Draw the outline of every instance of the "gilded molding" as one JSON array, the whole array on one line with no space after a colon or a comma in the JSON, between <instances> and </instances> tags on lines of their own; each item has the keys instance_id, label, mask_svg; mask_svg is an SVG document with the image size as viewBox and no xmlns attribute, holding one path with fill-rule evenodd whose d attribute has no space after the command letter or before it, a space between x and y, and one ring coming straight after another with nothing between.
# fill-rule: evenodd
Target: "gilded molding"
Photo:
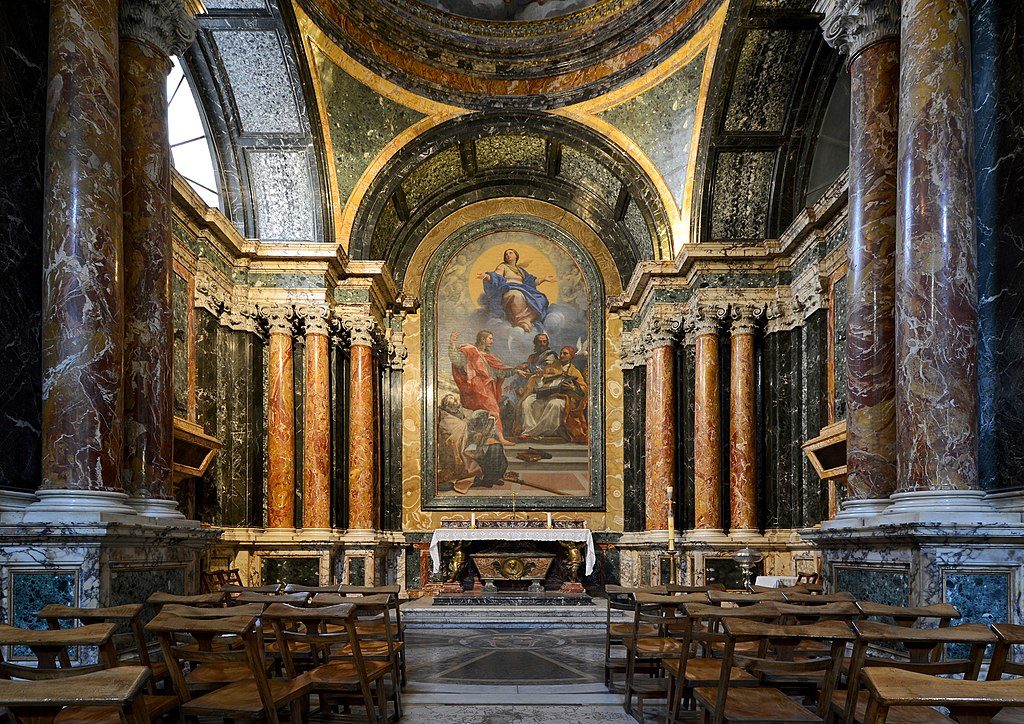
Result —
<instances>
[{"instance_id":1,"label":"gilded molding","mask_svg":"<svg viewBox=\"0 0 1024 724\"><path fill-rule=\"evenodd\" d=\"M121 36L149 43L164 52L168 57L181 54L195 41L198 26L195 20L185 9L179 0L122 0L119 13L119 30Z\"/></svg>"},{"instance_id":2,"label":"gilded molding","mask_svg":"<svg viewBox=\"0 0 1024 724\"><path fill-rule=\"evenodd\" d=\"M884 39L895 39L899 37L900 29L900 4L898 0L818 0L814 9L825 16L821 23L824 38L829 45L852 58L867 47Z\"/></svg>"}]
</instances>

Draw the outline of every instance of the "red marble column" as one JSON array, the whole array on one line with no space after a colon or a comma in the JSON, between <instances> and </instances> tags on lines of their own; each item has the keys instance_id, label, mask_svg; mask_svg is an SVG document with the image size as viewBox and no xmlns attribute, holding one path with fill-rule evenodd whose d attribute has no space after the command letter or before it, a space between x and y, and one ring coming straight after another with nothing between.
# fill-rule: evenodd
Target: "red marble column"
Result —
<instances>
[{"instance_id":1,"label":"red marble column","mask_svg":"<svg viewBox=\"0 0 1024 724\"><path fill-rule=\"evenodd\" d=\"M291 310L283 308L274 308L267 311L269 325L268 418L267 457L268 461L267 482L267 523L269 528L293 528L295 524L295 440L293 352Z\"/></svg>"},{"instance_id":2,"label":"red marble column","mask_svg":"<svg viewBox=\"0 0 1024 724\"><path fill-rule=\"evenodd\" d=\"M676 473L675 366L675 339L680 327L680 321L664 318L654 318L643 339L650 350L646 370L645 503L646 530L666 530L668 526L668 510L667 489L675 486Z\"/></svg>"},{"instance_id":3,"label":"red marble column","mask_svg":"<svg viewBox=\"0 0 1024 724\"><path fill-rule=\"evenodd\" d=\"M123 359L123 297L121 169L118 56L118 0L51 0L50 11L44 206L45 220L42 349L42 481L36 511L72 509L56 501L84 497L113 512L134 513L125 503L122 481L123 443L121 378Z\"/></svg>"},{"instance_id":4,"label":"red marble column","mask_svg":"<svg viewBox=\"0 0 1024 724\"><path fill-rule=\"evenodd\" d=\"M697 309L694 319L695 353L694 487L695 529L705 534L722 532L721 510L721 412L719 379L718 320L711 309Z\"/></svg>"},{"instance_id":5,"label":"red marble column","mask_svg":"<svg viewBox=\"0 0 1024 724\"><path fill-rule=\"evenodd\" d=\"M305 387L303 443L303 528L330 529L331 496L330 491L330 399L328 309L312 307L300 310L305 318L306 330L305 341Z\"/></svg>"},{"instance_id":6,"label":"red marble column","mask_svg":"<svg viewBox=\"0 0 1024 724\"><path fill-rule=\"evenodd\" d=\"M730 536L757 535L756 446L755 375L755 330L757 309L735 305L731 311L732 320L731 339L730 422Z\"/></svg>"},{"instance_id":7,"label":"red marble column","mask_svg":"<svg viewBox=\"0 0 1024 724\"><path fill-rule=\"evenodd\" d=\"M970 29L968 0L904 0L902 8L898 182L901 196L898 221L897 286L897 491L966 490L978 488L978 407L977 362L978 313L974 183Z\"/></svg>"},{"instance_id":8,"label":"red marble column","mask_svg":"<svg viewBox=\"0 0 1024 724\"><path fill-rule=\"evenodd\" d=\"M850 240L848 245L846 354L847 402L848 499L853 500L886 500L896 487L896 383L895 294L897 192L896 187L899 78L899 0L854 0L825 21L826 40L848 53L851 84L851 137L849 183Z\"/></svg>"},{"instance_id":9,"label":"red marble column","mask_svg":"<svg viewBox=\"0 0 1024 724\"><path fill-rule=\"evenodd\" d=\"M375 321L368 315L358 315L344 318L343 323L350 335L349 446L349 529L374 530L377 523L376 463L376 442L374 414L374 375L373 352Z\"/></svg>"},{"instance_id":10,"label":"red marble column","mask_svg":"<svg viewBox=\"0 0 1024 724\"><path fill-rule=\"evenodd\" d=\"M146 516L181 517L173 500L172 480L173 424L172 354L173 342L171 286L172 260L170 178L170 152L167 127L166 77L171 67L169 56L183 51L194 39L195 23L179 4L146 0L124 0L121 10L120 64L121 78L121 126L124 218L123 223L125 267L124 465L125 485L138 512Z\"/></svg>"}]
</instances>

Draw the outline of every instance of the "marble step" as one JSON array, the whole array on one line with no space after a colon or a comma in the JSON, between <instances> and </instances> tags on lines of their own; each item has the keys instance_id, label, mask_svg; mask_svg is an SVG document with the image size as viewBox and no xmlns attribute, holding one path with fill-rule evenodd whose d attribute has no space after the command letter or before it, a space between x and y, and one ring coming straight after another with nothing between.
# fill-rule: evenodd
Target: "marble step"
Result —
<instances>
[{"instance_id":1,"label":"marble step","mask_svg":"<svg viewBox=\"0 0 1024 724\"><path fill-rule=\"evenodd\" d=\"M606 607L603 600L597 599L592 606L432 606L432 597L425 597L402 605L402 621L412 628L603 628L606 623ZM613 611L613 620L626 620L620 611Z\"/></svg>"},{"instance_id":2,"label":"marble step","mask_svg":"<svg viewBox=\"0 0 1024 724\"><path fill-rule=\"evenodd\" d=\"M611 692L601 684L545 685L465 685L410 682L402 694L403 704L416 705L428 704L499 705L621 705L622 696Z\"/></svg>"}]
</instances>

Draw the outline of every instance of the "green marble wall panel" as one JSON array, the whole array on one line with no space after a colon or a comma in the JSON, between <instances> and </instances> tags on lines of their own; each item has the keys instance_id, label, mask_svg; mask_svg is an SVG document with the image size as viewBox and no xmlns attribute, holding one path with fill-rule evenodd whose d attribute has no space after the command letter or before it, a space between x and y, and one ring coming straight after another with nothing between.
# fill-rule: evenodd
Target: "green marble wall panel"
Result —
<instances>
[{"instance_id":1,"label":"green marble wall panel","mask_svg":"<svg viewBox=\"0 0 1024 724\"><path fill-rule=\"evenodd\" d=\"M78 601L78 593L76 589L76 573L68 571L51 572L15 572L11 574L10 607L8 614L10 624L18 627L32 629L46 629L45 623L36 619L35 614L42 608L50 603L71 606L76 606ZM32 652L26 647L14 647L12 659L29 659L33 657Z\"/></svg>"},{"instance_id":2,"label":"green marble wall panel","mask_svg":"<svg viewBox=\"0 0 1024 724\"><path fill-rule=\"evenodd\" d=\"M578 151L569 145L562 148L560 176L578 186L592 191L609 207L614 208L622 185L610 170L594 158Z\"/></svg>"},{"instance_id":3,"label":"green marble wall panel","mask_svg":"<svg viewBox=\"0 0 1024 724\"><path fill-rule=\"evenodd\" d=\"M725 120L725 130L731 132L781 132L800 66L791 60L794 48L806 48L809 32L786 29L752 28L746 34L735 73Z\"/></svg>"},{"instance_id":4,"label":"green marble wall panel","mask_svg":"<svg viewBox=\"0 0 1024 724\"><path fill-rule=\"evenodd\" d=\"M977 623L988 625L996 623L1012 621L1010 606L1010 572L991 572L959 571L946 573L943 582L943 593L944 601L956 607L962 615L956 624ZM966 658L969 653L969 646L961 645L947 645L947 655L953 658ZM991 646L987 653L991 654Z\"/></svg>"},{"instance_id":5,"label":"green marble wall panel","mask_svg":"<svg viewBox=\"0 0 1024 724\"><path fill-rule=\"evenodd\" d=\"M261 584L278 583L276 582L313 586L320 585L319 578L319 558L313 557L268 557L262 559L261 576Z\"/></svg>"},{"instance_id":6,"label":"green marble wall panel","mask_svg":"<svg viewBox=\"0 0 1024 724\"><path fill-rule=\"evenodd\" d=\"M188 355L188 316L191 303L187 280L175 272L172 276L173 355L172 379L173 385L173 406L175 415L186 419L188 410L188 378L189 374Z\"/></svg>"},{"instance_id":7,"label":"green marble wall panel","mask_svg":"<svg viewBox=\"0 0 1024 724\"><path fill-rule=\"evenodd\" d=\"M510 134L497 134L477 139L476 145L477 168L481 171L497 168L509 167L530 168L543 171L546 165L546 143L542 137Z\"/></svg>"},{"instance_id":8,"label":"green marble wall panel","mask_svg":"<svg viewBox=\"0 0 1024 724\"><path fill-rule=\"evenodd\" d=\"M394 205L393 201L389 199L382 209L374 229L373 238L373 244L374 248L384 248L389 240L393 238L400 227L401 223Z\"/></svg>"},{"instance_id":9,"label":"green marble wall panel","mask_svg":"<svg viewBox=\"0 0 1024 724\"><path fill-rule=\"evenodd\" d=\"M372 90L340 68L318 51L314 49L314 56L322 88L334 158L339 197L335 203L345 203L357 181L371 161L400 133L424 117L418 112L396 103Z\"/></svg>"},{"instance_id":10,"label":"green marble wall panel","mask_svg":"<svg viewBox=\"0 0 1024 724\"><path fill-rule=\"evenodd\" d=\"M600 114L602 118L621 130L635 141L656 166L668 185L677 203L681 206L694 131L696 112L705 60L705 52L701 52L693 60L657 85L640 95Z\"/></svg>"},{"instance_id":11,"label":"green marble wall panel","mask_svg":"<svg viewBox=\"0 0 1024 724\"><path fill-rule=\"evenodd\" d=\"M623 222L627 230L637 244L641 246L647 246L651 244L651 240L650 231L639 207L634 200L630 200Z\"/></svg>"},{"instance_id":12,"label":"green marble wall panel","mask_svg":"<svg viewBox=\"0 0 1024 724\"><path fill-rule=\"evenodd\" d=\"M712 211L712 238L716 240L723 239L745 239L760 240L765 239L776 151L728 151L718 154L715 165L714 188L714 205Z\"/></svg>"},{"instance_id":13,"label":"green marble wall panel","mask_svg":"<svg viewBox=\"0 0 1024 724\"><path fill-rule=\"evenodd\" d=\"M410 209L417 207L421 201L442 188L458 181L464 174L458 147L454 145L444 150L435 154L414 169L403 183L403 189Z\"/></svg>"}]
</instances>

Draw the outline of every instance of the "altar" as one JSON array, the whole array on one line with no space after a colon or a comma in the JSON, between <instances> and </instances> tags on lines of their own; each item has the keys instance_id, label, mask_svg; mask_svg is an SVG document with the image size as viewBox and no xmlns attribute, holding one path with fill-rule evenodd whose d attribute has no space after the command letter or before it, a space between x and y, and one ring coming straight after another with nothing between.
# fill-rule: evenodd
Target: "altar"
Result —
<instances>
[{"instance_id":1,"label":"altar","mask_svg":"<svg viewBox=\"0 0 1024 724\"><path fill-rule=\"evenodd\" d=\"M528 544L559 543L566 551L562 564L568 576L562 587L564 591L583 593L583 587L579 580L581 563L583 576L593 573L597 558L592 533L588 528L574 527L539 527L539 522L525 521L519 526L510 527L506 525L491 525L439 528L433 532L429 549L433 573L440 575L442 563L441 546L446 543L454 546L448 577L451 585L456 587L462 568L472 561L486 593L498 592L498 582L530 582L530 592L539 593L543 591L543 584L556 556ZM506 545L497 550L467 553L462 545L493 541L498 544L527 544L525 548L511 550Z\"/></svg>"}]
</instances>

